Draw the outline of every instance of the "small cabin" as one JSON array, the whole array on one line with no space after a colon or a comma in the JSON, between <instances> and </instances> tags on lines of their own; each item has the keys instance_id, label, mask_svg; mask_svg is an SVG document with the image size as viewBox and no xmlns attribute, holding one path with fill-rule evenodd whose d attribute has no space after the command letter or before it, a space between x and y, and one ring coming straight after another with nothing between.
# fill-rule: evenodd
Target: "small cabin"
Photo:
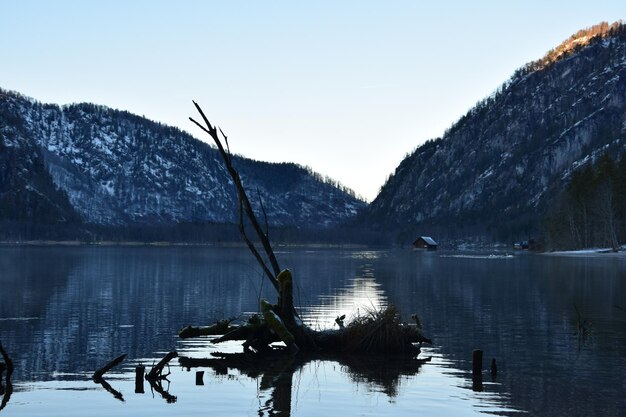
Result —
<instances>
[{"instance_id":1,"label":"small cabin","mask_svg":"<svg viewBox=\"0 0 626 417\"><path fill-rule=\"evenodd\" d=\"M413 247L417 249L436 250L438 245L436 241L430 237L428 236L419 236L413 243Z\"/></svg>"}]
</instances>

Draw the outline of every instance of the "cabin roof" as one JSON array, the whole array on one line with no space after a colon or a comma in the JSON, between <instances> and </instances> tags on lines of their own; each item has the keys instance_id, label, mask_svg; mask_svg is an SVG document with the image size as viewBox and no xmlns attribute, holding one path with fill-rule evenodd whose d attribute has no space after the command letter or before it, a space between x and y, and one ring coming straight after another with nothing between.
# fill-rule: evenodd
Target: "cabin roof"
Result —
<instances>
[{"instance_id":1,"label":"cabin roof","mask_svg":"<svg viewBox=\"0 0 626 417\"><path fill-rule=\"evenodd\" d=\"M421 239L425 241L428 245L437 245L437 242L432 239L431 237L427 236L419 236L417 240Z\"/></svg>"}]
</instances>

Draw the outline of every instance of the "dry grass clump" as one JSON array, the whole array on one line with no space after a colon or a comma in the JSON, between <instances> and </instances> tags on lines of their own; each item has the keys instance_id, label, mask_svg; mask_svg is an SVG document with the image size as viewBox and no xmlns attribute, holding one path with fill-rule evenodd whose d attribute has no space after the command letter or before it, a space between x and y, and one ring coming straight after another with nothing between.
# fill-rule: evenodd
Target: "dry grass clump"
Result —
<instances>
[{"instance_id":1,"label":"dry grass clump","mask_svg":"<svg viewBox=\"0 0 626 417\"><path fill-rule=\"evenodd\" d=\"M392 305L382 310L371 310L362 315L357 317L345 327L341 337L341 343L344 352L360 353L418 354L420 349L412 343L431 342L423 336L416 325L402 324L398 309Z\"/></svg>"}]
</instances>

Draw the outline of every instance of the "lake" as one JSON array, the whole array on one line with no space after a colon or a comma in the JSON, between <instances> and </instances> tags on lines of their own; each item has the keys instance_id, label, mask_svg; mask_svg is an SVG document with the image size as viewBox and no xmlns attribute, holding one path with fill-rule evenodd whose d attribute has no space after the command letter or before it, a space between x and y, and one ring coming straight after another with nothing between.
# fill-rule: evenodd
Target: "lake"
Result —
<instances>
[{"instance_id":1,"label":"lake","mask_svg":"<svg viewBox=\"0 0 626 417\"><path fill-rule=\"evenodd\" d=\"M434 345L424 349L418 358L433 358L421 366L410 360L399 363L383 357L314 360L300 366L252 372L203 366L202 360L183 368L184 359L172 359L168 381L159 393L146 384L144 393L135 393L135 366L141 363L149 368L169 351L176 350L185 360L207 358L215 351L238 352L241 348L234 341L214 346L209 338L180 340L176 333L184 324L205 325L222 318L256 313L260 296L275 302L275 296L248 251L240 248L198 247L0 247L0 340L14 362L13 391L0 416L184 416L189 415L250 416L278 415L411 416L529 415L534 416L626 416L626 259L617 257L597 258L558 257L523 253L455 253L400 250L283 249L276 252L281 264L294 272L296 301L305 320L315 328L333 327L335 317L344 314L349 318L393 303L406 319L416 312ZM124 352L128 359L105 375L112 392L90 380L94 371ZM482 387L479 391L471 378L471 353L475 348L484 350ZM489 373L490 358L496 358L499 372L494 380Z\"/></svg>"}]
</instances>

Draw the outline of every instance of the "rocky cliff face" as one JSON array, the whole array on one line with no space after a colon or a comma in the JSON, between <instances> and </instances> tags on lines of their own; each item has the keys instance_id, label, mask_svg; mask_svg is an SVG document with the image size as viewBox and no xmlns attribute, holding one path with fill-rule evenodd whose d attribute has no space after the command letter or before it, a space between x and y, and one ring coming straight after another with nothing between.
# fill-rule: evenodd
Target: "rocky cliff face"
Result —
<instances>
[{"instance_id":1,"label":"rocky cliff face","mask_svg":"<svg viewBox=\"0 0 626 417\"><path fill-rule=\"evenodd\" d=\"M215 149L174 128L165 126L128 113L90 104L80 104L61 107L39 103L15 93L0 90L0 173L2 180L0 196L4 210L20 211L22 206L30 207L26 217L36 221L43 212L53 221L78 217L82 222L98 225L159 225L183 222L232 222L236 220L235 194L232 185ZM353 216L366 205L347 190L305 168L289 163L277 164L254 161L237 156L234 163L258 207L260 194L271 225L316 228L332 226ZM12 192L23 196L32 195L38 202L8 203Z\"/></svg>"},{"instance_id":2,"label":"rocky cliff face","mask_svg":"<svg viewBox=\"0 0 626 417\"><path fill-rule=\"evenodd\" d=\"M481 232L496 231L504 235L532 231L546 203L572 171L586 162L606 152L619 153L624 150L626 123L626 27L622 24L607 25L603 24L576 34L543 58L522 68L493 95L480 102L446 132L443 137L430 141L419 147L400 164L365 213L364 221L376 225L413 225L446 229L472 228Z\"/></svg>"}]
</instances>

